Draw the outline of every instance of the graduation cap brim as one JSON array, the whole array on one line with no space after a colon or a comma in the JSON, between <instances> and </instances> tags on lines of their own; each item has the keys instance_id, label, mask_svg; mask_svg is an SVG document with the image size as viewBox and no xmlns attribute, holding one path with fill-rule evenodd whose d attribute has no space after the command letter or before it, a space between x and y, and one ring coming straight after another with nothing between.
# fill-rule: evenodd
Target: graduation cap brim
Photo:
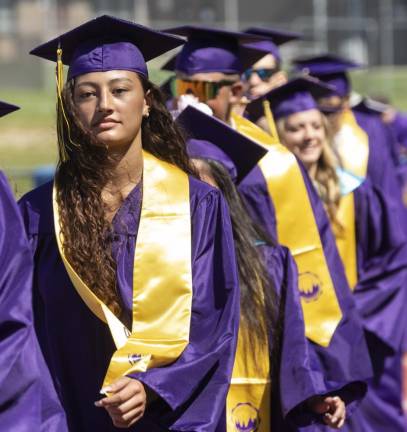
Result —
<instances>
[{"instance_id":1,"label":"graduation cap brim","mask_svg":"<svg viewBox=\"0 0 407 432\"><path fill-rule=\"evenodd\" d=\"M308 92L316 99L330 95L331 95L335 88L313 77L298 77L289 81L285 84L270 91L264 95L253 100L247 105L247 111L250 117L255 121L259 118L264 115L263 104L263 100L268 100L272 105L278 101L281 101L289 97L297 92Z\"/></svg>"},{"instance_id":2,"label":"graduation cap brim","mask_svg":"<svg viewBox=\"0 0 407 432\"><path fill-rule=\"evenodd\" d=\"M242 67L242 72L250 68L258 61L266 55L265 51L257 48L256 46L252 46L248 44L239 46L239 53L240 60Z\"/></svg>"},{"instance_id":3,"label":"graduation cap brim","mask_svg":"<svg viewBox=\"0 0 407 432\"><path fill-rule=\"evenodd\" d=\"M168 71L170 72L174 72L175 70L178 53L177 53L167 60L160 68L160 70Z\"/></svg>"},{"instance_id":4,"label":"graduation cap brim","mask_svg":"<svg viewBox=\"0 0 407 432\"><path fill-rule=\"evenodd\" d=\"M249 27L242 32L254 35L259 36L272 41L275 45L279 46L286 43L303 38L303 35L300 33L285 31L286 30L271 29L259 27Z\"/></svg>"},{"instance_id":5,"label":"graduation cap brim","mask_svg":"<svg viewBox=\"0 0 407 432\"><path fill-rule=\"evenodd\" d=\"M332 54L321 54L321 55L310 57L300 57L293 60L293 64L296 71L303 72L318 76L338 74L339 73L345 73L350 70L359 69L363 68L363 65L340 57Z\"/></svg>"},{"instance_id":6,"label":"graduation cap brim","mask_svg":"<svg viewBox=\"0 0 407 432\"><path fill-rule=\"evenodd\" d=\"M251 46L244 44L240 44L238 48L238 52L240 61L242 68L242 73L246 69L250 67L264 56L264 51L260 50L255 46ZM178 52L168 60L162 65L160 69L162 70L174 72L176 71L176 67Z\"/></svg>"},{"instance_id":7,"label":"graduation cap brim","mask_svg":"<svg viewBox=\"0 0 407 432\"><path fill-rule=\"evenodd\" d=\"M82 44L92 40L100 40L103 44L103 40L114 41L124 41L133 43L142 53L146 62L159 56L168 51L184 44L184 40L178 37L160 32L132 22L107 15L103 15L85 23L31 50L30 54L52 61L57 61L57 50L59 46L62 48L62 61L65 65L69 65L77 48Z\"/></svg>"},{"instance_id":8,"label":"graduation cap brim","mask_svg":"<svg viewBox=\"0 0 407 432\"><path fill-rule=\"evenodd\" d=\"M20 109L21 108L17 106L3 101L0 101L0 117L2 117L4 116Z\"/></svg>"},{"instance_id":9,"label":"graduation cap brim","mask_svg":"<svg viewBox=\"0 0 407 432\"><path fill-rule=\"evenodd\" d=\"M237 171L237 184L250 172L265 155L269 150L246 137L215 117L206 114L192 106L188 106L177 118L177 123L187 132L187 137L211 142L219 148L232 160L236 167Z\"/></svg>"},{"instance_id":10,"label":"graduation cap brim","mask_svg":"<svg viewBox=\"0 0 407 432\"><path fill-rule=\"evenodd\" d=\"M256 41L263 40L261 37L240 32L236 32L227 30L220 29L216 29L203 26L198 26L187 25L183 26L168 28L161 31L163 32L188 38L201 39L227 39L236 41L239 44L243 44Z\"/></svg>"}]
</instances>

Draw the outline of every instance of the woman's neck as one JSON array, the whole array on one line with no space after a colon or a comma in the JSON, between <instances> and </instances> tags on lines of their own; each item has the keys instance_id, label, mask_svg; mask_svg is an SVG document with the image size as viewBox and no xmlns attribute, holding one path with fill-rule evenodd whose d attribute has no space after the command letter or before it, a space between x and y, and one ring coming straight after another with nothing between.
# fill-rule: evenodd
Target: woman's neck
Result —
<instances>
[{"instance_id":1,"label":"woman's neck","mask_svg":"<svg viewBox=\"0 0 407 432\"><path fill-rule=\"evenodd\" d=\"M129 146L111 150L110 154L115 161L112 169L110 178L102 190L102 197L106 207L106 215L108 220L112 220L116 212L123 202L134 188L140 181L142 177L143 167L142 148L140 144L134 142Z\"/></svg>"}]
</instances>

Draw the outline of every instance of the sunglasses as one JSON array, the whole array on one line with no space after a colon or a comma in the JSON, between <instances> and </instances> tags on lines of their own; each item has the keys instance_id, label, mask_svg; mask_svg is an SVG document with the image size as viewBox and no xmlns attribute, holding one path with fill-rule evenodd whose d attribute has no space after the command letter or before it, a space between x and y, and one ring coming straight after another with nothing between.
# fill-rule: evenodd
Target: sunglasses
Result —
<instances>
[{"instance_id":1,"label":"sunglasses","mask_svg":"<svg viewBox=\"0 0 407 432\"><path fill-rule=\"evenodd\" d=\"M248 81L252 75L253 74L257 74L257 75L262 81L266 81L274 74L279 71L279 68L264 68L258 69L248 68L243 74L243 80Z\"/></svg>"},{"instance_id":2,"label":"sunglasses","mask_svg":"<svg viewBox=\"0 0 407 432\"><path fill-rule=\"evenodd\" d=\"M185 94L191 94L198 98L200 102L205 102L215 98L221 88L225 86L232 86L236 82L231 80L211 81L199 81L180 79L175 79L172 84L172 91L175 96L179 96Z\"/></svg>"}]
</instances>

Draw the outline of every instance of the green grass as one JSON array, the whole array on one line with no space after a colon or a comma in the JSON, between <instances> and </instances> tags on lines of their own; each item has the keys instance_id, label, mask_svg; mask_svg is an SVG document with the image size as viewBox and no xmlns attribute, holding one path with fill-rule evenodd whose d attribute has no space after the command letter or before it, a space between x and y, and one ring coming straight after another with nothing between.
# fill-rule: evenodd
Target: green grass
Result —
<instances>
[{"instance_id":1,"label":"green grass","mask_svg":"<svg viewBox=\"0 0 407 432\"><path fill-rule=\"evenodd\" d=\"M0 119L0 166L7 174L11 182L16 195L20 196L32 187L30 172L37 167L46 164L54 164L56 160L55 117L55 94L52 90L46 91L36 90L0 88L0 98L21 106L22 110ZM407 67L397 68L379 68L356 72L352 73L352 81L354 89L362 94L373 95L386 95L398 109L407 110ZM150 77L156 84L161 82L169 75L153 68ZM24 172L28 174L24 176Z\"/></svg>"}]
</instances>

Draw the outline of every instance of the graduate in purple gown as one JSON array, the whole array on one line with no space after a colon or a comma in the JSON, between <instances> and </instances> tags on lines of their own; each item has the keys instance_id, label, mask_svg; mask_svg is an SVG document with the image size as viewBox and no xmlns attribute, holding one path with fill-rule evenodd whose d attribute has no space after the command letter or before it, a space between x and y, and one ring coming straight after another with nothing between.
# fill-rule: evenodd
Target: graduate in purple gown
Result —
<instances>
[{"instance_id":1,"label":"graduate in purple gown","mask_svg":"<svg viewBox=\"0 0 407 432\"><path fill-rule=\"evenodd\" d=\"M38 345L33 326L32 305L32 276L33 262L21 218L9 185L4 174L0 171L0 252L1 260L0 299L0 334L1 368L0 379L1 387L0 406L0 430L25 432L38 431L67 431L65 417L58 400ZM19 109L17 106L0 101L0 117Z\"/></svg>"},{"instance_id":2,"label":"graduate in purple gown","mask_svg":"<svg viewBox=\"0 0 407 432\"><path fill-rule=\"evenodd\" d=\"M401 204L401 190L396 174L396 168L391 156L391 151L394 139L389 132L379 116L359 110L351 109L350 104L351 82L348 74L348 70L359 69L361 65L330 54L298 59L294 61L296 71L303 72L315 77L334 87L332 93L318 100L320 107L328 116L334 138L334 144L341 157L342 162L351 173L363 177L368 177L374 186L381 188L386 196L393 199L398 206L402 219L406 218L405 210ZM358 151L359 157L352 160L351 155Z\"/></svg>"},{"instance_id":3,"label":"graduate in purple gown","mask_svg":"<svg viewBox=\"0 0 407 432\"><path fill-rule=\"evenodd\" d=\"M304 180L306 198L310 201L312 217L315 218L317 235L320 242L330 279L330 289L340 315L335 322L334 330L330 333L329 343L314 343L314 349L324 368L324 377L338 388L354 383L351 399L356 400L363 396L366 386L363 381L371 376L369 357L363 332L347 282L343 268L323 205L302 166L301 174ZM176 70L179 82L186 85L178 90L195 91L200 103L210 106L215 117L225 122L230 122L231 100L239 95L236 89L239 85L239 71L244 70L245 65L254 63L251 59L242 57L240 45L247 37L237 33L232 36L226 32L191 26L184 26L179 28L171 29L172 33L188 36L188 40L177 57ZM259 206L250 209L256 221L265 222L262 226L272 238L276 239L274 203L268 191L266 181L259 168L255 167L239 184L239 190L248 192L243 197L251 196ZM302 224L302 208L297 205L297 212L289 216L295 219L296 224ZM212 81L223 83L218 89L206 85ZM292 200L291 191L287 190L283 195ZM305 286L300 295L306 297L305 289L316 285ZM321 326L327 328L327 322L321 319ZM351 412L356 404L352 404L347 411ZM193 80L193 87L185 87ZM292 205L295 209L295 200Z\"/></svg>"},{"instance_id":4,"label":"graduate in purple gown","mask_svg":"<svg viewBox=\"0 0 407 432\"><path fill-rule=\"evenodd\" d=\"M70 431L114 431L120 428L146 432L165 430L214 431L225 424L224 407L233 365L239 322L239 298L232 233L227 207L219 191L196 179L181 135L165 106L158 89L148 81L147 61L181 44L182 40L124 20L104 15L86 23L33 50L34 55L58 62L58 140L60 155L54 186L48 183L25 195L20 204L35 260L34 301L38 337L58 393L66 412ZM62 62L69 65L67 84L62 91Z\"/></svg>"},{"instance_id":5,"label":"graduate in purple gown","mask_svg":"<svg viewBox=\"0 0 407 432\"><path fill-rule=\"evenodd\" d=\"M402 222L392 200L388 200L380 188L375 187L369 180L354 176L342 168L329 143L327 124L310 92L311 84L300 78L289 82L268 94L281 142L301 159L327 209L345 268L349 284L353 292L357 308L363 320L375 375L370 381L367 395L347 424L348 430L365 432L381 430L406 431L407 425L401 411L401 354L407 319L403 309L407 299L407 239L402 230Z\"/></svg>"},{"instance_id":6,"label":"graduate in purple gown","mask_svg":"<svg viewBox=\"0 0 407 432\"><path fill-rule=\"evenodd\" d=\"M245 209L236 186L265 153L265 149L213 117L207 115L192 107L187 107L177 119L190 137L187 142L189 154L203 179L221 190L229 204L237 254L241 294L241 326L233 376L227 402L228 431L243 430L266 432L273 430L299 430L305 425L324 419L316 414L326 411L325 422L334 427L341 427L345 418L345 405L339 396L347 398L352 392L352 385L342 386L325 379L323 366L310 343L306 340L298 287L297 269L289 251L271 240L251 219ZM250 420L245 409L250 405L252 409ZM326 397L315 397L328 393ZM262 381L263 387L257 388ZM261 350L268 345L269 349Z\"/></svg>"}]
</instances>

